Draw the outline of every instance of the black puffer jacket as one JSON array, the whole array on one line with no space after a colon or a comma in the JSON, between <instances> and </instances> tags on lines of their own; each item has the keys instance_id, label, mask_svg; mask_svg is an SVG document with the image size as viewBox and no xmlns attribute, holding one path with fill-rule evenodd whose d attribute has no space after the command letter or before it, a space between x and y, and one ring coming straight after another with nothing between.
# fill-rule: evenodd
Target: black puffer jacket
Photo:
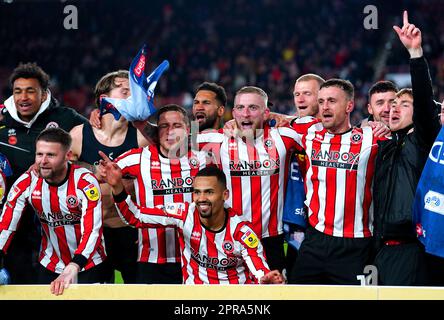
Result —
<instances>
[{"instance_id":1,"label":"black puffer jacket","mask_svg":"<svg viewBox=\"0 0 444 320\"><path fill-rule=\"evenodd\" d=\"M0 152L4 154L8 159L11 165L13 171L13 175L7 179L7 186L9 189L13 182L33 164L35 160L35 141L40 132L49 126L57 126L69 132L75 126L87 122L87 119L80 115L72 108L60 106L56 99L52 98L44 111L37 116L29 127L17 121L15 116L12 115L5 106L2 112L3 119L0 122Z\"/></svg>"},{"instance_id":2,"label":"black puffer jacket","mask_svg":"<svg viewBox=\"0 0 444 320\"><path fill-rule=\"evenodd\" d=\"M376 240L407 240L416 238L415 231L412 221L412 209L416 188L431 147L441 127L439 122L437 105L433 98L433 91L427 63L424 57L410 60L410 68L414 102L413 125L392 133L392 140L380 141L378 151L373 189L374 198L375 230Z\"/></svg>"}]
</instances>

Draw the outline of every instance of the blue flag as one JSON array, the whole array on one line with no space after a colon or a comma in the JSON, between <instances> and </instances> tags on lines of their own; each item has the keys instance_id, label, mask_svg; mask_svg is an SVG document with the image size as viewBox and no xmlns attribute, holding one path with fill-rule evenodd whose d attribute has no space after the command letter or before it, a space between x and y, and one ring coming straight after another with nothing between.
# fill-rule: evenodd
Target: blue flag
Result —
<instances>
[{"instance_id":1,"label":"blue flag","mask_svg":"<svg viewBox=\"0 0 444 320\"><path fill-rule=\"evenodd\" d=\"M413 220L416 227L416 232L419 239L424 245L426 252L440 257L444 257L444 128L442 128L430 151L428 159L424 168L419 182L417 187L413 209Z\"/></svg>"},{"instance_id":2,"label":"blue flag","mask_svg":"<svg viewBox=\"0 0 444 320\"><path fill-rule=\"evenodd\" d=\"M126 99L103 98L100 105L101 109L101 115L107 113L112 113L117 121L122 114L128 121L144 121L152 114L156 112L156 108L154 104L154 91L160 77L169 67L169 62L165 59L147 78L145 72L145 68L147 61L147 54L146 45L144 45L132 62L129 71L129 81L131 93L131 96Z\"/></svg>"}]
</instances>

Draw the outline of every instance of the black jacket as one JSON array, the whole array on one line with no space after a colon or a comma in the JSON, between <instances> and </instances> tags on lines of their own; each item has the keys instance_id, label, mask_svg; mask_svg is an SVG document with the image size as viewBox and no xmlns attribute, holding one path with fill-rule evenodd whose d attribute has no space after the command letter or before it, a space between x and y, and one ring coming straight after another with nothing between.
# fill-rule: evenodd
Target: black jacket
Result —
<instances>
[{"instance_id":1,"label":"black jacket","mask_svg":"<svg viewBox=\"0 0 444 320\"><path fill-rule=\"evenodd\" d=\"M378 142L379 147L377 157L373 189L374 199L374 223L376 240L400 239L407 240L416 238L415 229L412 223L412 209L416 188L431 147L441 127L439 122L437 106L433 98L433 91L427 63L424 57L414 59L410 59L410 69L412 81L413 97L413 125L392 133L392 139Z\"/></svg>"},{"instance_id":2,"label":"black jacket","mask_svg":"<svg viewBox=\"0 0 444 320\"><path fill-rule=\"evenodd\" d=\"M16 179L30 167L35 162L35 140L40 132L49 126L58 126L68 132L75 126L89 121L71 108L61 106L56 99L52 98L46 110L41 112L29 128L15 120L5 107L2 112L3 118L0 122L0 152L4 154L8 159L11 165L13 171L13 175L7 179L7 188L9 189Z\"/></svg>"}]
</instances>

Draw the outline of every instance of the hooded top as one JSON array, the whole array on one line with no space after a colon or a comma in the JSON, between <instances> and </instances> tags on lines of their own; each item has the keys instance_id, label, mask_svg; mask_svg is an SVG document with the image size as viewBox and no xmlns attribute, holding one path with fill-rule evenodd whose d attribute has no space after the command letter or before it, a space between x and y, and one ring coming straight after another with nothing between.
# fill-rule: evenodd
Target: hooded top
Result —
<instances>
[{"instance_id":1,"label":"hooded top","mask_svg":"<svg viewBox=\"0 0 444 320\"><path fill-rule=\"evenodd\" d=\"M8 179L7 185L11 186L13 182L33 164L35 160L35 141L40 132L49 127L59 127L68 132L75 126L89 121L71 108L61 106L55 98L54 99L48 89L48 94L47 98L42 104L39 110L31 121L27 122L19 118L14 101L13 96L9 97L5 102L5 106L2 111L3 118L0 122L0 152L4 154L10 162L13 173Z\"/></svg>"}]
</instances>

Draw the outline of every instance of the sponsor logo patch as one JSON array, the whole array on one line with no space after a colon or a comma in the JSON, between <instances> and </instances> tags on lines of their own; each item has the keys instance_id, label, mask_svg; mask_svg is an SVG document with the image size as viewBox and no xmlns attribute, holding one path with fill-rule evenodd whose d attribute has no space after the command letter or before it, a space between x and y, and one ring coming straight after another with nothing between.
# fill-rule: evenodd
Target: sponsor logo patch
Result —
<instances>
[{"instance_id":1,"label":"sponsor logo patch","mask_svg":"<svg viewBox=\"0 0 444 320\"><path fill-rule=\"evenodd\" d=\"M15 187L9 192L7 200L9 202L11 202L16 198L17 194L21 191L20 190L17 186L13 186Z\"/></svg>"},{"instance_id":2,"label":"sponsor logo patch","mask_svg":"<svg viewBox=\"0 0 444 320\"><path fill-rule=\"evenodd\" d=\"M428 191L425 196L424 199L424 208L428 210L439 214L443 214L444 216L444 195L440 193L433 191Z\"/></svg>"},{"instance_id":3,"label":"sponsor logo patch","mask_svg":"<svg viewBox=\"0 0 444 320\"><path fill-rule=\"evenodd\" d=\"M97 187L93 184L89 184L88 186L83 189L84 192L88 199L92 201L96 201L99 199L100 195L100 193Z\"/></svg>"},{"instance_id":4,"label":"sponsor logo patch","mask_svg":"<svg viewBox=\"0 0 444 320\"><path fill-rule=\"evenodd\" d=\"M165 206L165 212L170 215L180 217L182 216L185 210L185 207L183 203L171 203L166 205Z\"/></svg>"},{"instance_id":5,"label":"sponsor logo patch","mask_svg":"<svg viewBox=\"0 0 444 320\"><path fill-rule=\"evenodd\" d=\"M251 248L255 248L258 246L259 242L258 238L252 230L248 230L241 238L241 239L247 246Z\"/></svg>"}]
</instances>

